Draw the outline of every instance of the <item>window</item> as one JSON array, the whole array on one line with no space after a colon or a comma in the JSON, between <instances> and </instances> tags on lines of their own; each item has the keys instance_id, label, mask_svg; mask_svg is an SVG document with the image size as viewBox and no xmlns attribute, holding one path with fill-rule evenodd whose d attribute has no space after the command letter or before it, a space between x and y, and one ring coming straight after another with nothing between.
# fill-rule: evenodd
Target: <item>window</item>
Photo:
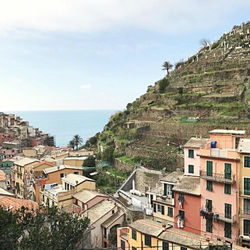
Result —
<instances>
[{"instance_id":1,"label":"window","mask_svg":"<svg viewBox=\"0 0 250 250\"><path fill-rule=\"evenodd\" d=\"M235 149L237 149L239 144L240 138L241 137L235 137Z\"/></svg>"},{"instance_id":2,"label":"window","mask_svg":"<svg viewBox=\"0 0 250 250\"><path fill-rule=\"evenodd\" d=\"M60 173L60 178L63 178L64 177L64 173Z\"/></svg>"},{"instance_id":3,"label":"window","mask_svg":"<svg viewBox=\"0 0 250 250\"><path fill-rule=\"evenodd\" d=\"M213 176L213 162L211 161L207 161L207 166L206 164L207 172L207 176Z\"/></svg>"},{"instance_id":4,"label":"window","mask_svg":"<svg viewBox=\"0 0 250 250\"><path fill-rule=\"evenodd\" d=\"M185 212L183 210L179 210L179 216L181 220L185 220Z\"/></svg>"},{"instance_id":5,"label":"window","mask_svg":"<svg viewBox=\"0 0 250 250\"><path fill-rule=\"evenodd\" d=\"M224 174L225 172L225 179L231 179L231 164L229 163L225 163Z\"/></svg>"},{"instance_id":6,"label":"window","mask_svg":"<svg viewBox=\"0 0 250 250\"><path fill-rule=\"evenodd\" d=\"M156 204L153 204L153 209L155 213L156 211Z\"/></svg>"},{"instance_id":7,"label":"window","mask_svg":"<svg viewBox=\"0 0 250 250\"><path fill-rule=\"evenodd\" d=\"M85 205L82 201L82 211L86 210L85 209Z\"/></svg>"},{"instance_id":8,"label":"window","mask_svg":"<svg viewBox=\"0 0 250 250\"><path fill-rule=\"evenodd\" d=\"M250 216L250 199L244 199L244 214L249 214Z\"/></svg>"},{"instance_id":9,"label":"window","mask_svg":"<svg viewBox=\"0 0 250 250\"><path fill-rule=\"evenodd\" d=\"M224 193L227 194L231 194L231 184L225 184L224 187Z\"/></svg>"},{"instance_id":10,"label":"window","mask_svg":"<svg viewBox=\"0 0 250 250\"><path fill-rule=\"evenodd\" d=\"M213 185L212 181L208 181L207 179L207 183L206 190L211 191L213 191Z\"/></svg>"},{"instance_id":11,"label":"window","mask_svg":"<svg viewBox=\"0 0 250 250\"><path fill-rule=\"evenodd\" d=\"M125 250L125 243L122 239L120 243L121 243L121 249L124 250Z\"/></svg>"},{"instance_id":12,"label":"window","mask_svg":"<svg viewBox=\"0 0 250 250\"><path fill-rule=\"evenodd\" d=\"M194 172L194 165L188 165L188 173L189 173L193 174Z\"/></svg>"},{"instance_id":13,"label":"window","mask_svg":"<svg viewBox=\"0 0 250 250\"><path fill-rule=\"evenodd\" d=\"M75 171L77 172L74 172L74 174L79 175L79 171Z\"/></svg>"},{"instance_id":14,"label":"window","mask_svg":"<svg viewBox=\"0 0 250 250\"><path fill-rule=\"evenodd\" d=\"M137 237L136 230L132 229L132 239L137 240Z\"/></svg>"},{"instance_id":15,"label":"window","mask_svg":"<svg viewBox=\"0 0 250 250\"><path fill-rule=\"evenodd\" d=\"M250 234L250 220L243 220L243 233L245 236L249 236Z\"/></svg>"},{"instance_id":16,"label":"window","mask_svg":"<svg viewBox=\"0 0 250 250\"><path fill-rule=\"evenodd\" d=\"M227 218L231 219L232 217L231 212L232 214L232 205L230 204L225 203L225 218Z\"/></svg>"},{"instance_id":17,"label":"window","mask_svg":"<svg viewBox=\"0 0 250 250\"><path fill-rule=\"evenodd\" d=\"M244 194L246 195L250 195L250 178L244 178Z\"/></svg>"},{"instance_id":18,"label":"window","mask_svg":"<svg viewBox=\"0 0 250 250\"><path fill-rule=\"evenodd\" d=\"M194 158L194 150L189 149L188 152L188 157L190 158Z\"/></svg>"},{"instance_id":19,"label":"window","mask_svg":"<svg viewBox=\"0 0 250 250\"><path fill-rule=\"evenodd\" d=\"M164 183L164 196L167 196L167 185L168 184Z\"/></svg>"},{"instance_id":20,"label":"window","mask_svg":"<svg viewBox=\"0 0 250 250\"><path fill-rule=\"evenodd\" d=\"M137 250L137 248L136 247L132 247L132 250Z\"/></svg>"},{"instance_id":21,"label":"window","mask_svg":"<svg viewBox=\"0 0 250 250\"><path fill-rule=\"evenodd\" d=\"M158 204L157 207L157 212L161 212L162 210L161 206L162 208L162 206Z\"/></svg>"},{"instance_id":22,"label":"window","mask_svg":"<svg viewBox=\"0 0 250 250\"><path fill-rule=\"evenodd\" d=\"M173 208L172 207L168 207L168 214L167 214L169 217L173 217Z\"/></svg>"},{"instance_id":23,"label":"window","mask_svg":"<svg viewBox=\"0 0 250 250\"><path fill-rule=\"evenodd\" d=\"M178 201L180 202L184 202L184 194L183 193L179 193Z\"/></svg>"},{"instance_id":24,"label":"window","mask_svg":"<svg viewBox=\"0 0 250 250\"><path fill-rule=\"evenodd\" d=\"M210 219L206 219L206 232L208 232L212 233L212 220Z\"/></svg>"},{"instance_id":25,"label":"window","mask_svg":"<svg viewBox=\"0 0 250 250\"><path fill-rule=\"evenodd\" d=\"M231 238L231 224L226 222L225 221L224 228L224 236L227 238Z\"/></svg>"},{"instance_id":26,"label":"window","mask_svg":"<svg viewBox=\"0 0 250 250\"><path fill-rule=\"evenodd\" d=\"M161 212L163 216L165 213L165 211L164 206L160 206L162 207L161 210L162 208Z\"/></svg>"},{"instance_id":27,"label":"window","mask_svg":"<svg viewBox=\"0 0 250 250\"><path fill-rule=\"evenodd\" d=\"M150 248L151 246L151 236L147 235L145 235L145 245L149 246Z\"/></svg>"},{"instance_id":28,"label":"window","mask_svg":"<svg viewBox=\"0 0 250 250\"><path fill-rule=\"evenodd\" d=\"M208 212L212 212L212 200L208 200L207 198L206 203L206 209Z\"/></svg>"},{"instance_id":29,"label":"window","mask_svg":"<svg viewBox=\"0 0 250 250\"><path fill-rule=\"evenodd\" d=\"M162 250L169 250L169 243L168 242L164 242L163 240Z\"/></svg>"},{"instance_id":30,"label":"window","mask_svg":"<svg viewBox=\"0 0 250 250\"><path fill-rule=\"evenodd\" d=\"M250 156L244 156L244 167L250 167Z\"/></svg>"},{"instance_id":31,"label":"window","mask_svg":"<svg viewBox=\"0 0 250 250\"><path fill-rule=\"evenodd\" d=\"M185 247L181 247L180 250L187 250L187 248Z\"/></svg>"}]
</instances>

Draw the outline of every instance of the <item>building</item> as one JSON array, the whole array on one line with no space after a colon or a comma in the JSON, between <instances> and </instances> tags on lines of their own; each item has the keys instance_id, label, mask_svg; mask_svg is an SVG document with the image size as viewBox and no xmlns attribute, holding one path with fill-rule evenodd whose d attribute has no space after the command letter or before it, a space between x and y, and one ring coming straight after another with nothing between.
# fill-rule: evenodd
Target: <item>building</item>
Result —
<instances>
[{"instance_id":1,"label":"building","mask_svg":"<svg viewBox=\"0 0 250 250\"><path fill-rule=\"evenodd\" d=\"M14 171L14 179L15 193L18 197L23 198L31 198L32 194L32 190L33 184L31 181L32 180L32 176L31 169L32 171L34 164L39 161L37 159L27 158L20 158L14 162L14 167L13 165Z\"/></svg>"},{"instance_id":2,"label":"building","mask_svg":"<svg viewBox=\"0 0 250 250\"><path fill-rule=\"evenodd\" d=\"M173 188L176 183L183 177L183 173L180 169L171 173L167 174L160 179L159 186L155 188L151 188L147 193L149 199L149 203L152 204L153 210L153 217L155 221L159 222L163 222L170 225L174 226L174 214L175 202Z\"/></svg>"},{"instance_id":3,"label":"building","mask_svg":"<svg viewBox=\"0 0 250 250\"><path fill-rule=\"evenodd\" d=\"M29 211L34 210L34 211L38 209L39 207L37 203L33 201L29 200L21 199L12 197L8 195L3 195L5 196L0 195L0 206L4 208L5 209L11 210L13 211L21 209L23 207L27 208Z\"/></svg>"},{"instance_id":4,"label":"building","mask_svg":"<svg viewBox=\"0 0 250 250\"><path fill-rule=\"evenodd\" d=\"M204 147L209 141L209 139L204 138L200 138L192 137L184 146L184 174L187 175L200 176L200 156L199 158L200 149Z\"/></svg>"},{"instance_id":5,"label":"building","mask_svg":"<svg viewBox=\"0 0 250 250\"><path fill-rule=\"evenodd\" d=\"M77 157L75 156L71 156L73 157L68 157L64 158L63 163L63 164L73 166L83 166L84 161L89 157L85 156L81 156Z\"/></svg>"},{"instance_id":6,"label":"building","mask_svg":"<svg viewBox=\"0 0 250 250\"><path fill-rule=\"evenodd\" d=\"M193 233L197 234L201 234L201 221L200 217L201 197L200 182L200 178L196 176L183 176L183 178L173 187L175 203L174 214L174 227Z\"/></svg>"},{"instance_id":7,"label":"building","mask_svg":"<svg viewBox=\"0 0 250 250\"><path fill-rule=\"evenodd\" d=\"M120 247L119 249L125 249L124 244L129 246L131 250L142 249L146 250L153 249L159 249L164 250L173 249L177 250L198 249L205 249L210 246L219 244L221 243L216 242L205 237L181 230L165 224L160 223L150 220L146 219L142 219L136 221L129 225L129 230L124 229L122 234L118 234L117 241ZM119 231L123 230L120 227ZM124 240L127 239L127 242Z\"/></svg>"},{"instance_id":8,"label":"building","mask_svg":"<svg viewBox=\"0 0 250 250\"><path fill-rule=\"evenodd\" d=\"M227 130L218 129L210 131L210 141L204 148L200 150L201 180L201 228L202 234L222 241L236 244L238 239L239 219L238 220L239 202L239 180L240 158L237 149L241 138L245 137L245 131L237 130Z\"/></svg>"},{"instance_id":9,"label":"building","mask_svg":"<svg viewBox=\"0 0 250 250\"><path fill-rule=\"evenodd\" d=\"M92 190L83 190L75 194L73 194L74 202L75 205L79 207L81 212L82 212L89 209L98 203L106 199L108 199L108 196Z\"/></svg>"},{"instance_id":10,"label":"building","mask_svg":"<svg viewBox=\"0 0 250 250\"><path fill-rule=\"evenodd\" d=\"M2 188L6 190L7 188L7 180L6 175L1 169L0 171L0 188Z\"/></svg>"},{"instance_id":11,"label":"building","mask_svg":"<svg viewBox=\"0 0 250 250\"><path fill-rule=\"evenodd\" d=\"M240 155L240 167L239 188L239 192L240 196L239 197L239 217L240 223L239 221L240 241L241 245L245 247L250 247L250 139L241 139L239 145L238 151Z\"/></svg>"},{"instance_id":12,"label":"building","mask_svg":"<svg viewBox=\"0 0 250 250\"><path fill-rule=\"evenodd\" d=\"M124 212L117 205L114 201L105 199L93 206L89 209L84 212L83 215L84 216L88 217L90 221L90 227L92 228L91 233L91 242L92 248L105 248L109 247L109 236L112 231L116 234L117 228L121 226L124 220L125 216Z\"/></svg>"}]
</instances>

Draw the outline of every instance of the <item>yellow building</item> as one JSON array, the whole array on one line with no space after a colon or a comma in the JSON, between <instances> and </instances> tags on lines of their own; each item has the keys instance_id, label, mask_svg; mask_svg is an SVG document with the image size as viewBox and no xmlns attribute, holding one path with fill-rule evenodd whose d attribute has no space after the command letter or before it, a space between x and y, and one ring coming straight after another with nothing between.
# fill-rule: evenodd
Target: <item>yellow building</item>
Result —
<instances>
[{"instance_id":1,"label":"yellow building","mask_svg":"<svg viewBox=\"0 0 250 250\"><path fill-rule=\"evenodd\" d=\"M64 158L63 163L65 164L63 165L78 166L83 166L84 161L89 157L84 156L80 156L82 157L68 157Z\"/></svg>"},{"instance_id":2,"label":"yellow building","mask_svg":"<svg viewBox=\"0 0 250 250\"><path fill-rule=\"evenodd\" d=\"M36 159L26 158L22 158L14 162L14 168L15 178L14 182L15 186L15 194L20 198L29 198L29 193L31 192L32 194L32 189L30 190L28 189L32 186L31 183L31 170L32 170L35 163L40 161Z\"/></svg>"},{"instance_id":3,"label":"yellow building","mask_svg":"<svg viewBox=\"0 0 250 250\"><path fill-rule=\"evenodd\" d=\"M239 229L240 233L240 237L242 246L250 247L250 139L241 139L240 141L238 150L240 154L240 182L239 186L240 196L239 206L240 218Z\"/></svg>"},{"instance_id":4,"label":"yellow building","mask_svg":"<svg viewBox=\"0 0 250 250\"><path fill-rule=\"evenodd\" d=\"M177 250L200 249L204 249L209 246L221 244L220 243L205 238L205 237L191 233L160 223L150 220L146 219L142 219L134 222L129 226L129 233L127 234L128 244L131 250L143 249L146 250L152 249L163 250L167 250L172 249ZM120 240L118 237L118 243ZM122 250L122 247L118 248Z\"/></svg>"}]
</instances>

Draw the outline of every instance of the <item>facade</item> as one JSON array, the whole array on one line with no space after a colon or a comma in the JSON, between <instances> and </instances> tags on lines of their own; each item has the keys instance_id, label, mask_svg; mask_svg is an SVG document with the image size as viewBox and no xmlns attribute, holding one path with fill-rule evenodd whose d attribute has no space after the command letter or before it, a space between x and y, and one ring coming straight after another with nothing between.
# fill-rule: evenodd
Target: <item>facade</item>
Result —
<instances>
[{"instance_id":1,"label":"facade","mask_svg":"<svg viewBox=\"0 0 250 250\"><path fill-rule=\"evenodd\" d=\"M83 166L84 161L89 157L85 156L80 156L78 157L68 157L64 158L63 162L64 162L65 165L76 166Z\"/></svg>"},{"instance_id":2,"label":"facade","mask_svg":"<svg viewBox=\"0 0 250 250\"><path fill-rule=\"evenodd\" d=\"M219 129L210 131L210 142L204 148L200 150L201 174L201 228L202 234L211 237L225 241L223 242L237 243L238 239L239 219L238 220L239 202L239 180L240 158L237 150L240 139L245 136L245 131L235 130L222 130Z\"/></svg>"},{"instance_id":3,"label":"facade","mask_svg":"<svg viewBox=\"0 0 250 250\"><path fill-rule=\"evenodd\" d=\"M127 245L129 245L131 250L142 249L148 250L151 249L159 249L164 250L173 249L177 250L198 249L205 249L209 246L216 245L220 245L220 243L214 241L209 239L207 240L205 237L177 229L170 226L146 219L142 219L136 221L129 225L129 231L127 234L125 229L122 234L118 234L117 241L120 242L125 238L127 238ZM121 232L122 228L119 229ZM120 249L125 249L123 248L117 248Z\"/></svg>"},{"instance_id":4,"label":"facade","mask_svg":"<svg viewBox=\"0 0 250 250\"><path fill-rule=\"evenodd\" d=\"M185 175L194 176L200 176L200 156L199 158L200 149L204 147L209 141L209 139L203 138L198 138L192 137L184 146L184 173Z\"/></svg>"},{"instance_id":5,"label":"facade","mask_svg":"<svg viewBox=\"0 0 250 250\"><path fill-rule=\"evenodd\" d=\"M14 162L14 179L15 193L18 197L23 198L28 198L32 192L33 183L31 183L32 176L31 171L35 163L39 161L36 159L26 158L22 158Z\"/></svg>"},{"instance_id":6,"label":"facade","mask_svg":"<svg viewBox=\"0 0 250 250\"><path fill-rule=\"evenodd\" d=\"M200 235L201 233L201 222L200 215L201 197L200 182L200 178L195 176L185 176L174 186L173 190L175 194L174 197L175 201L174 218L174 227L188 232L193 233Z\"/></svg>"},{"instance_id":7,"label":"facade","mask_svg":"<svg viewBox=\"0 0 250 250\"><path fill-rule=\"evenodd\" d=\"M240 168L239 189L240 198L239 201L239 217L240 223L239 221L240 241L241 245L245 247L250 247L250 139L241 139L239 145L238 151L240 155Z\"/></svg>"},{"instance_id":8,"label":"facade","mask_svg":"<svg viewBox=\"0 0 250 250\"><path fill-rule=\"evenodd\" d=\"M0 171L0 188L2 188L6 190L7 188L7 182L6 175L1 169Z\"/></svg>"}]
</instances>

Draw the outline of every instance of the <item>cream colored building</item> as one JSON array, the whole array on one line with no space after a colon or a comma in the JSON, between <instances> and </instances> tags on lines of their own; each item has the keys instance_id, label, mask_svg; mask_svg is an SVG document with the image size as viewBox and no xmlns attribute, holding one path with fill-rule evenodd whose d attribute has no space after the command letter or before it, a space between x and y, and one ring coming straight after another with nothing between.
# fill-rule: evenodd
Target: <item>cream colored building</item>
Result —
<instances>
[{"instance_id":1,"label":"cream colored building","mask_svg":"<svg viewBox=\"0 0 250 250\"><path fill-rule=\"evenodd\" d=\"M32 190L33 189L29 190L32 185L31 180L32 182L32 171L33 167L36 162L39 162L39 160L30 158L22 158L20 159L15 161L14 164L14 176L15 194L20 198L28 198L30 194L30 191L32 194Z\"/></svg>"}]
</instances>

